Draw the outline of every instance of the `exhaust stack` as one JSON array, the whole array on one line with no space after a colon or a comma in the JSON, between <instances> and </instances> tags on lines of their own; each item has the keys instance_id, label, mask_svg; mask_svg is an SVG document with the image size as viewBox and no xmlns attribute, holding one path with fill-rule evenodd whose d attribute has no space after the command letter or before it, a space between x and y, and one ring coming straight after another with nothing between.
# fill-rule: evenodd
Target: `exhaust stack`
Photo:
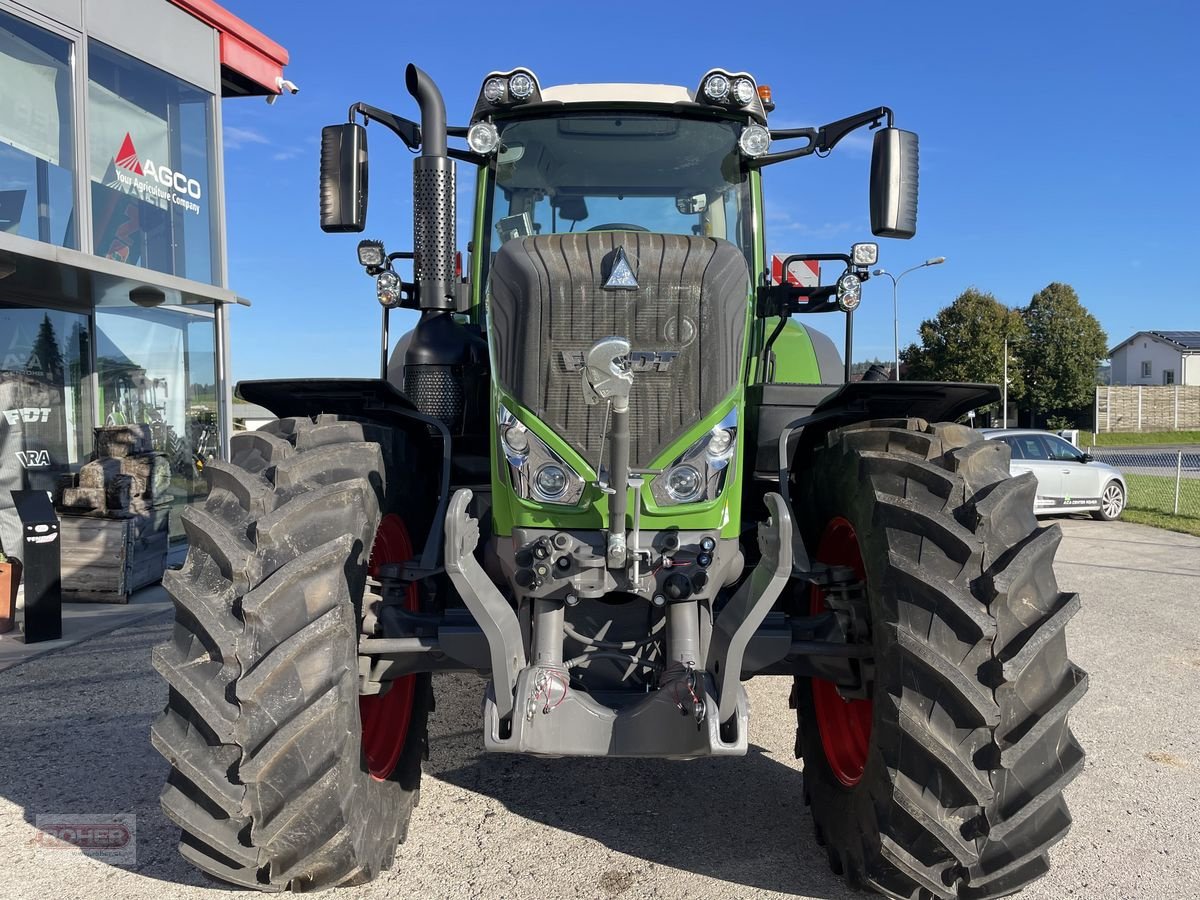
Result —
<instances>
[{"instance_id":1,"label":"exhaust stack","mask_svg":"<svg viewBox=\"0 0 1200 900\"><path fill-rule=\"evenodd\" d=\"M454 310L456 292L454 262L456 248L455 183L455 163L447 154L446 110L442 94L431 78L416 66L409 64L406 70L406 87L419 105L421 112L421 155L414 160L413 204L414 220L414 277L422 310Z\"/></svg>"}]
</instances>

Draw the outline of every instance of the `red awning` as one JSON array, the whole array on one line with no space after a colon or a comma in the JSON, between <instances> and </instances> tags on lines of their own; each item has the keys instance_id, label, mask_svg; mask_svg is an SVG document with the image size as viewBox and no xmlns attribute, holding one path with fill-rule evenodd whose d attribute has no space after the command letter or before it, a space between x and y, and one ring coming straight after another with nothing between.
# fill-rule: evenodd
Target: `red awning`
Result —
<instances>
[{"instance_id":1,"label":"red awning","mask_svg":"<svg viewBox=\"0 0 1200 900\"><path fill-rule=\"evenodd\" d=\"M222 75L222 95L226 97L237 96L262 96L282 93L278 82L283 76L283 67L290 61L287 50L242 20L211 0L170 0L174 4L218 31L220 40L220 59Z\"/></svg>"}]
</instances>

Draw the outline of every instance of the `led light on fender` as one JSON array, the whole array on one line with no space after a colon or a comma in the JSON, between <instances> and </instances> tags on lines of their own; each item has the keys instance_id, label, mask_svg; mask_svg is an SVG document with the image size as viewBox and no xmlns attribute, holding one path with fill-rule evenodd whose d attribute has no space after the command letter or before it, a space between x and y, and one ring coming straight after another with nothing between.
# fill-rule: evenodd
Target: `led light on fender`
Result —
<instances>
[{"instance_id":1,"label":"led light on fender","mask_svg":"<svg viewBox=\"0 0 1200 900\"><path fill-rule=\"evenodd\" d=\"M508 86L509 92L512 97L518 100L524 100L529 98L534 93L534 83L532 78L528 75L524 73L517 73L510 78Z\"/></svg>"},{"instance_id":2,"label":"led light on fender","mask_svg":"<svg viewBox=\"0 0 1200 900\"><path fill-rule=\"evenodd\" d=\"M538 493L545 499L553 500L562 497L566 490L568 481L567 475L563 468L553 463L548 463L541 466L537 471L534 478L534 485Z\"/></svg>"},{"instance_id":3,"label":"led light on fender","mask_svg":"<svg viewBox=\"0 0 1200 900\"><path fill-rule=\"evenodd\" d=\"M875 265L878 259L878 244L872 242L854 243L851 255L853 263L856 267L865 268Z\"/></svg>"},{"instance_id":4,"label":"led light on fender","mask_svg":"<svg viewBox=\"0 0 1200 900\"><path fill-rule=\"evenodd\" d=\"M382 306L389 308L398 306L401 301L401 280L394 272L386 271L379 274L376 279L377 289L377 298Z\"/></svg>"},{"instance_id":5,"label":"led light on fender","mask_svg":"<svg viewBox=\"0 0 1200 900\"><path fill-rule=\"evenodd\" d=\"M755 89L753 83L748 79L742 78L735 81L732 87L732 95L734 100L740 105L746 106L753 101L756 95Z\"/></svg>"},{"instance_id":6,"label":"led light on fender","mask_svg":"<svg viewBox=\"0 0 1200 900\"><path fill-rule=\"evenodd\" d=\"M858 307L861 300L861 281L855 274L845 274L838 279L836 290L838 306L845 311L850 311Z\"/></svg>"},{"instance_id":7,"label":"led light on fender","mask_svg":"<svg viewBox=\"0 0 1200 900\"><path fill-rule=\"evenodd\" d=\"M704 90L705 95L712 101L717 102L723 102L729 93L730 87L729 79L725 76L721 74L713 74L705 81Z\"/></svg>"},{"instance_id":8,"label":"led light on fender","mask_svg":"<svg viewBox=\"0 0 1200 900\"><path fill-rule=\"evenodd\" d=\"M716 458L724 458L733 448L734 440L732 432L724 428L718 427L713 429L708 443L707 450L709 456Z\"/></svg>"},{"instance_id":9,"label":"led light on fender","mask_svg":"<svg viewBox=\"0 0 1200 900\"><path fill-rule=\"evenodd\" d=\"M757 124L750 124L743 129L738 141L740 149L746 156L753 157L761 156L766 153L770 145L770 132L764 127Z\"/></svg>"},{"instance_id":10,"label":"led light on fender","mask_svg":"<svg viewBox=\"0 0 1200 900\"><path fill-rule=\"evenodd\" d=\"M496 150L500 141L498 130L492 122L478 122L470 127L467 137L467 142L472 151L481 155L489 155Z\"/></svg>"},{"instance_id":11,"label":"led light on fender","mask_svg":"<svg viewBox=\"0 0 1200 900\"><path fill-rule=\"evenodd\" d=\"M671 468L666 475L666 490L670 497L678 502L690 502L700 498L704 482L698 470L688 463Z\"/></svg>"},{"instance_id":12,"label":"led light on fender","mask_svg":"<svg viewBox=\"0 0 1200 900\"><path fill-rule=\"evenodd\" d=\"M505 85L503 79L494 77L487 80L484 85L482 93L485 99L491 103L498 103L503 99L505 92Z\"/></svg>"}]
</instances>

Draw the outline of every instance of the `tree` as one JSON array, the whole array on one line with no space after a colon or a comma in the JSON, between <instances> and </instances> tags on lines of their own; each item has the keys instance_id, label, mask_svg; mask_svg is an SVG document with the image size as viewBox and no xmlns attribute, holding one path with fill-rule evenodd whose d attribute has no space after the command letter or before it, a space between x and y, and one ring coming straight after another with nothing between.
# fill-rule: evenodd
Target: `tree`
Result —
<instances>
[{"instance_id":1,"label":"tree","mask_svg":"<svg viewBox=\"0 0 1200 900\"><path fill-rule=\"evenodd\" d=\"M1068 284L1053 282L1033 296L1029 305L1020 311L1028 336L1018 351L1027 387L1026 398L1035 415L1073 416L1091 405L1094 397L1097 363L1108 356L1107 336L1100 324L1080 302L1075 290Z\"/></svg>"},{"instance_id":2,"label":"tree","mask_svg":"<svg viewBox=\"0 0 1200 900\"><path fill-rule=\"evenodd\" d=\"M53 325L48 314L45 314L26 365L27 372L40 374L53 383L62 385L64 373L64 362Z\"/></svg>"},{"instance_id":3,"label":"tree","mask_svg":"<svg viewBox=\"0 0 1200 900\"><path fill-rule=\"evenodd\" d=\"M972 287L967 289L932 319L923 322L919 330L921 345L912 344L900 355L907 367L906 379L952 382L977 382L1001 384L1004 376L1004 341L1008 338L1010 355L1024 339L1025 329L1019 313L1002 303L991 294ZM1020 398L1024 388L1020 367L1009 364L1009 399Z\"/></svg>"}]
</instances>

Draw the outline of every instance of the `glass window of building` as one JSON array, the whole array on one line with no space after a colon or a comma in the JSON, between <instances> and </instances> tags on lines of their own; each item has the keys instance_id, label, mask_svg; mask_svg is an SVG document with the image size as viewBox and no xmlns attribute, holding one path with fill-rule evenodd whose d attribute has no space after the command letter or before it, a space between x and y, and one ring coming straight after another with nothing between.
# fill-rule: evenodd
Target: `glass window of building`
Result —
<instances>
[{"instance_id":1,"label":"glass window of building","mask_svg":"<svg viewBox=\"0 0 1200 900\"><path fill-rule=\"evenodd\" d=\"M9 504L9 491L26 489L54 491L60 477L86 462L91 451L92 402L90 368L89 323L86 315L53 309L28 307L0 299L0 541L10 552L19 547L20 529Z\"/></svg>"},{"instance_id":2,"label":"glass window of building","mask_svg":"<svg viewBox=\"0 0 1200 900\"><path fill-rule=\"evenodd\" d=\"M0 231L74 249L78 248L75 193L72 98L72 42L0 11Z\"/></svg>"},{"instance_id":3,"label":"glass window of building","mask_svg":"<svg viewBox=\"0 0 1200 900\"><path fill-rule=\"evenodd\" d=\"M95 41L88 42L88 78L89 177L91 181L94 252L99 255L197 281L215 284L216 217L213 192L213 95Z\"/></svg>"},{"instance_id":4,"label":"glass window of building","mask_svg":"<svg viewBox=\"0 0 1200 900\"><path fill-rule=\"evenodd\" d=\"M216 455L218 447L217 422L216 365L213 306L147 308L131 305L96 307L96 360L102 425L122 425L138 423L149 424L153 448L169 457L171 473L171 506L177 511L207 495L207 484L202 469ZM182 521L172 515L172 534L182 534Z\"/></svg>"}]
</instances>

